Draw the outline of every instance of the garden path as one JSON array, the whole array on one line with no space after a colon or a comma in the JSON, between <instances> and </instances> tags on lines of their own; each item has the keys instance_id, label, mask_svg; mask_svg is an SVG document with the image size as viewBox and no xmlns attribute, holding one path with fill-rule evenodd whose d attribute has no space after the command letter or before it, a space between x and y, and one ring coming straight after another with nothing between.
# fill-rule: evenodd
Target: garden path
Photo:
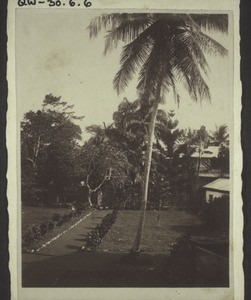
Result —
<instances>
[{"instance_id":1,"label":"garden path","mask_svg":"<svg viewBox=\"0 0 251 300\"><path fill-rule=\"evenodd\" d=\"M49 257L58 256L68 255L73 253L77 250L81 250L81 249L86 243L85 239L88 232L93 229L99 224L100 224L102 220L107 214L113 212L110 210L93 210L85 216L83 218L76 226L72 226L69 230L62 234L56 239L44 247L40 248L40 250L33 253L23 253L22 255L23 269L30 263L34 262L48 259Z\"/></svg>"}]
</instances>

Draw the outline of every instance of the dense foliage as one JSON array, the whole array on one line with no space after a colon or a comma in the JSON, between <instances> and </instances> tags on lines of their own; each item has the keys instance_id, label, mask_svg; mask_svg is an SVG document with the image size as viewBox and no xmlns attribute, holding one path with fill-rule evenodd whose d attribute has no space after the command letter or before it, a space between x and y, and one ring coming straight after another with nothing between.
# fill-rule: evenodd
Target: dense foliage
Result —
<instances>
[{"instance_id":1,"label":"dense foliage","mask_svg":"<svg viewBox=\"0 0 251 300\"><path fill-rule=\"evenodd\" d=\"M21 176L22 184L22 202L49 204L50 202L62 201L66 194L76 188L75 174L76 166L74 163L75 158L79 151L79 146L77 141L81 139L81 131L80 126L74 123L75 120L80 120L84 117L77 117L73 110L73 106L68 105L67 102L61 101L61 97L55 97L51 94L46 96L43 102L42 110L27 112L21 125L21 158L22 172Z\"/></svg>"},{"instance_id":2,"label":"dense foliage","mask_svg":"<svg viewBox=\"0 0 251 300\"><path fill-rule=\"evenodd\" d=\"M81 131L79 126L74 123L82 118L76 116L72 110L73 106L69 105L58 97L47 95L44 100L42 110L30 111L25 114L21 127L22 201L29 204L58 206L65 202L70 203L76 210L88 201L90 205L120 209L139 209L142 192L143 171L145 163L144 156L147 145L147 127L149 123L149 107L143 102L138 100L131 102L125 98L119 105L113 116L113 123L108 125L90 125L85 130L92 135L82 146L77 142L81 140ZM190 206L194 195L194 187L198 175L197 162L191 155L195 152L199 153L209 145L216 142L216 132L210 134L203 125L199 130L181 130L173 110L167 113L159 109L157 115L155 137L153 148L152 165L150 174L149 189L148 209L164 209L171 205L182 206ZM224 140L221 136L219 147L219 157L211 159L208 167L221 169L221 173L228 172L229 158L229 151L226 142L226 126L224 126Z\"/></svg>"}]
</instances>

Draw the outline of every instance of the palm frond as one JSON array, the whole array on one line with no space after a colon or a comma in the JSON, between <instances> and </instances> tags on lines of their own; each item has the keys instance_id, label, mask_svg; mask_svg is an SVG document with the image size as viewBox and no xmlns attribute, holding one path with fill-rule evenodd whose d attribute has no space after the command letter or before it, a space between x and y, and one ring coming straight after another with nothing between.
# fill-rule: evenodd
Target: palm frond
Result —
<instances>
[{"instance_id":1,"label":"palm frond","mask_svg":"<svg viewBox=\"0 0 251 300\"><path fill-rule=\"evenodd\" d=\"M173 68L176 72L177 78L185 82L187 86L189 94L190 94L193 100L197 101L198 99L202 100L203 98L210 100L211 97L209 88L204 79L198 66L197 62L194 58L193 54L188 44L178 36L177 36L173 43L174 49L174 54L171 63Z\"/></svg>"},{"instance_id":2,"label":"palm frond","mask_svg":"<svg viewBox=\"0 0 251 300\"><path fill-rule=\"evenodd\" d=\"M121 41L125 43L128 43L134 40L147 28L154 22L146 17L144 18L140 18L132 20L131 22L125 21L122 23L117 27L112 28L109 32L105 37L105 47L104 54L106 54L111 51L115 48L117 47L119 41Z\"/></svg>"},{"instance_id":3,"label":"palm frond","mask_svg":"<svg viewBox=\"0 0 251 300\"><path fill-rule=\"evenodd\" d=\"M228 33L228 15L226 14L191 14L189 15L196 24L201 28L205 30L212 30L219 31L223 33Z\"/></svg>"},{"instance_id":4,"label":"palm frond","mask_svg":"<svg viewBox=\"0 0 251 300\"><path fill-rule=\"evenodd\" d=\"M85 129L86 132L90 134L95 135L100 133L104 131L103 130L101 126L99 125L89 125L91 126L87 126Z\"/></svg>"},{"instance_id":5,"label":"palm frond","mask_svg":"<svg viewBox=\"0 0 251 300\"><path fill-rule=\"evenodd\" d=\"M226 141L227 140L229 136L228 131L228 126L224 124L223 125L217 126L216 125L216 129L213 133L212 131L212 135L211 139L212 139L217 142L221 143Z\"/></svg>"},{"instance_id":6,"label":"palm frond","mask_svg":"<svg viewBox=\"0 0 251 300\"><path fill-rule=\"evenodd\" d=\"M114 14L102 14L92 20L87 28L89 31L90 38L97 37L100 32L102 29L107 30L112 26L119 26L117 25L121 24L122 20L121 14L117 13L112 13Z\"/></svg>"},{"instance_id":7,"label":"palm frond","mask_svg":"<svg viewBox=\"0 0 251 300\"><path fill-rule=\"evenodd\" d=\"M113 83L116 90L118 94L122 91L127 87L129 82L133 77L133 76L141 65L143 64L147 57L150 51L151 43L149 40L149 36L151 29L151 25L132 42L125 46L124 47L121 56L120 62L121 66L114 79Z\"/></svg>"},{"instance_id":8,"label":"palm frond","mask_svg":"<svg viewBox=\"0 0 251 300\"><path fill-rule=\"evenodd\" d=\"M218 55L222 56L226 56L228 53L227 49L224 47L218 42L201 31L193 31L191 33L194 38L196 42L201 48L205 53Z\"/></svg>"},{"instance_id":9,"label":"palm frond","mask_svg":"<svg viewBox=\"0 0 251 300\"><path fill-rule=\"evenodd\" d=\"M139 79L137 87L138 92L140 97L149 101L151 101L151 99L155 99L155 93L158 85L161 84L163 81L160 83L160 74L164 73L163 72L163 69L165 69L166 61L162 59L163 57L163 50L157 42L156 41L152 48L151 52L148 57L144 64L143 64L139 74ZM160 101L160 99L157 100Z\"/></svg>"},{"instance_id":10,"label":"palm frond","mask_svg":"<svg viewBox=\"0 0 251 300\"><path fill-rule=\"evenodd\" d=\"M203 52L200 46L193 35L192 35L190 31L185 31L184 33L180 34L180 38L183 43L187 45L187 48L190 49L191 53L196 61L197 61L200 67L206 75L208 75L209 69L209 67Z\"/></svg>"},{"instance_id":11,"label":"palm frond","mask_svg":"<svg viewBox=\"0 0 251 300\"><path fill-rule=\"evenodd\" d=\"M165 98L165 94L166 95L170 92L170 88L172 89L175 102L176 104L177 102L179 108L180 98L180 97L176 87L176 82L175 77L172 71L172 67L168 61L167 65L168 64L165 76L164 75L163 82L161 91L162 93L162 97Z\"/></svg>"},{"instance_id":12,"label":"palm frond","mask_svg":"<svg viewBox=\"0 0 251 300\"><path fill-rule=\"evenodd\" d=\"M89 31L90 38L97 37L101 30L110 31L117 27L118 27L123 23L128 23L128 24L132 23L136 20L143 22L149 22L145 20L150 20L153 18L153 14L137 13L132 14L124 13L112 13L110 14L102 14L92 20L87 28Z\"/></svg>"},{"instance_id":13,"label":"palm frond","mask_svg":"<svg viewBox=\"0 0 251 300\"><path fill-rule=\"evenodd\" d=\"M168 120L169 118L167 114L164 110L159 109L157 113L156 119L157 123L161 124L163 126L167 126Z\"/></svg>"}]
</instances>

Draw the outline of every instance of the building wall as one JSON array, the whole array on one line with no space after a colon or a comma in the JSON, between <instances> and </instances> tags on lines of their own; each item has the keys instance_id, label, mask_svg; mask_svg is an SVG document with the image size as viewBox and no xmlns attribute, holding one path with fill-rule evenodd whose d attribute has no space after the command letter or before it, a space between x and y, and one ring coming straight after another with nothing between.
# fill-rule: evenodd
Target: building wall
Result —
<instances>
[{"instance_id":1,"label":"building wall","mask_svg":"<svg viewBox=\"0 0 251 300\"><path fill-rule=\"evenodd\" d=\"M215 199L213 198L218 198L224 196L222 195L226 195L229 193L217 191L208 191L207 189L206 194L206 202L209 203Z\"/></svg>"}]
</instances>

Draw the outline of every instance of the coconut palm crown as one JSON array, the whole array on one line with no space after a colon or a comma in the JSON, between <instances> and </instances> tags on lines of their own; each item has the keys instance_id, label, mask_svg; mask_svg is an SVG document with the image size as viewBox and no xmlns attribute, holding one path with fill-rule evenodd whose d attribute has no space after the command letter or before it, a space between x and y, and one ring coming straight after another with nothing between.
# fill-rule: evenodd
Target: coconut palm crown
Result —
<instances>
[{"instance_id":1,"label":"coconut palm crown","mask_svg":"<svg viewBox=\"0 0 251 300\"><path fill-rule=\"evenodd\" d=\"M123 48L120 61L121 67L114 79L114 87L119 94L128 86L129 82L138 71L138 84L137 88L139 93L143 99L148 100L155 99L158 83L161 87L159 102L163 99L166 91L173 90L174 96L178 103L180 98L176 88L176 83L181 80L185 85L192 99L196 101L203 98L210 99L210 93L209 88L202 74L208 76L209 68L204 54L218 54L224 57L228 52L223 46L202 31L204 30L211 30L227 32L228 24L228 15L168 14L114 14L102 15L94 19L89 25L90 37L95 37L103 28L108 32L105 38L105 54L117 47L120 41L126 44Z\"/></svg>"}]
</instances>

